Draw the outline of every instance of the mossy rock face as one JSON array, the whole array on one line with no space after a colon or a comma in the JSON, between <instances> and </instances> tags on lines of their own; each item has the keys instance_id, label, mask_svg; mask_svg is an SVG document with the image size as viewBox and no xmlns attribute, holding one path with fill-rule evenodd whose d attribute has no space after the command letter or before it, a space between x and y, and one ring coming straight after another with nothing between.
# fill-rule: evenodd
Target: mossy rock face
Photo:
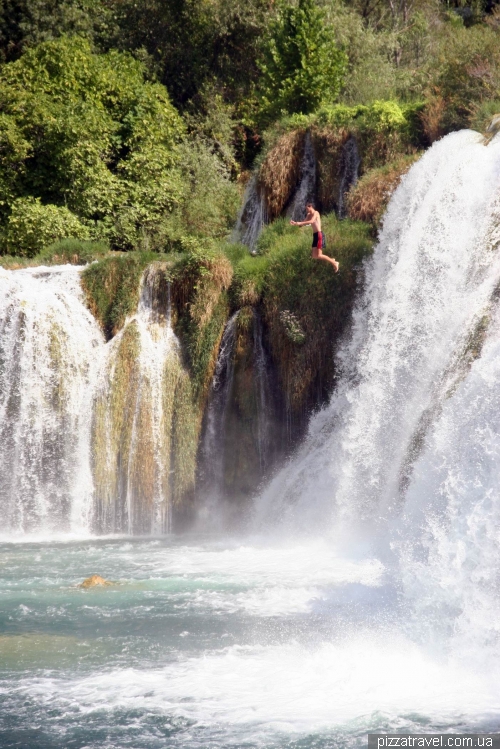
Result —
<instances>
[{"instance_id":1,"label":"mossy rock face","mask_svg":"<svg viewBox=\"0 0 500 749\"><path fill-rule=\"evenodd\" d=\"M418 103L403 105L395 101L376 101L368 106L361 105L352 107L341 105L326 107L311 115L292 117L276 124L273 130L266 134L269 145L257 173L257 185L266 205L267 219L271 222L284 213L299 183L301 162L307 132L311 136L317 164L316 195L318 206L322 211L339 211L339 196L346 167L346 145L350 140L355 142L359 158L359 176L380 168L405 156L410 156L428 144L423 133L423 105Z\"/></svg>"},{"instance_id":2,"label":"mossy rock face","mask_svg":"<svg viewBox=\"0 0 500 749\"><path fill-rule=\"evenodd\" d=\"M150 533L155 515L185 519L191 513L195 496L196 455L200 432L223 332L235 302L252 301L239 309L234 352L234 373L225 423L223 493L238 508L254 493L277 459L283 456L303 434L312 411L328 400L335 382L334 350L350 316L363 259L371 252L370 226L348 220L339 222L333 214L323 216L328 253L340 261L340 274L335 274L330 264L311 260L311 231L292 227L282 218L266 229L259 245L260 256L238 253L232 263L216 249L190 251L183 256L166 259L134 256L106 258L84 270L84 287L109 337L122 328L116 339L106 387L97 395L93 432L96 497L94 526L101 532ZM153 392L140 368L140 332L132 315L137 308L141 276L145 273L152 296L151 305L158 321L171 314L172 325L182 345L169 362L163 377L161 440L154 444L152 414ZM158 475L157 451L161 453L162 475ZM132 449L132 432L141 449ZM165 502L158 506L158 489ZM242 292L252 288L251 296Z\"/></svg>"},{"instance_id":3,"label":"mossy rock face","mask_svg":"<svg viewBox=\"0 0 500 749\"><path fill-rule=\"evenodd\" d=\"M218 351L224 328L229 315L228 291L233 277L233 269L227 257L219 252L205 252L201 250L189 254L176 265L172 273L172 302L175 313L173 319L174 329L182 344L186 365L190 373L193 396L201 410L204 407L215 368Z\"/></svg>"},{"instance_id":4,"label":"mossy rock face","mask_svg":"<svg viewBox=\"0 0 500 749\"><path fill-rule=\"evenodd\" d=\"M260 476L258 449L256 442L256 424L258 416L258 406L254 367L253 310L247 306L240 311L237 322L234 356L234 368L233 383L226 420L224 475L224 494L234 502L240 501L254 491Z\"/></svg>"},{"instance_id":5,"label":"mossy rock face","mask_svg":"<svg viewBox=\"0 0 500 749\"><path fill-rule=\"evenodd\" d=\"M234 356L234 367L233 384L226 421L224 476L224 491L233 503L248 499L256 490L263 477L263 468L259 448L259 419L263 418L260 396L260 386L255 353L257 343L256 339L257 331L255 313L251 307L244 307L239 314L237 322Z\"/></svg>"},{"instance_id":6,"label":"mossy rock face","mask_svg":"<svg viewBox=\"0 0 500 749\"><path fill-rule=\"evenodd\" d=\"M140 348L139 335L136 325L132 324L126 328L111 359L112 366L108 374L106 384L99 393L95 403L92 434L93 458L93 471L95 488L93 525L96 531L101 533L118 532L127 532L129 525L127 501L128 485L128 470L139 379L139 358Z\"/></svg>"},{"instance_id":7,"label":"mossy rock face","mask_svg":"<svg viewBox=\"0 0 500 749\"><path fill-rule=\"evenodd\" d=\"M143 253L127 253L105 258L90 265L84 270L81 276L81 282L87 301L88 307L100 324L108 339L112 338L122 327L127 317L136 311L139 299L140 281L146 267L155 259L154 255Z\"/></svg>"},{"instance_id":8,"label":"mossy rock face","mask_svg":"<svg viewBox=\"0 0 500 749\"><path fill-rule=\"evenodd\" d=\"M311 259L311 231L282 227L272 243L273 227L266 230L269 236L268 259L262 296L262 307L268 345L277 375L284 409L283 419L288 425L289 433L301 436L311 412L327 400L333 389L335 377L334 356L335 348L350 318L363 261L371 252L373 244L368 225L347 220L340 222L332 214L323 217L323 227L327 240L326 253L340 261L340 273L334 274L331 264Z\"/></svg>"},{"instance_id":9,"label":"mossy rock face","mask_svg":"<svg viewBox=\"0 0 500 749\"><path fill-rule=\"evenodd\" d=\"M93 525L97 532L121 532L146 533L168 529L173 511L184 516L193 505L197 448L206 398L216 361L220 339L229 314L228 289L232 276L232 268L227 258L216 251L200 251L165 259L136 254L106 258L85 270L82 281L89 304L111 340L111 351L102 386L95 400L93 424L93 465L95 492ZM155 325L164 326L169 316L181 343L180 349L174 346L166 361L159 394L148 372L141 364L142 329L134 315L138 306L142 279Z\"/></svg>"},{"instance_id":10,"label":"mossy rock face","mask_svg":"<svg viewBox=\"0 0 500 749\"><path fill-rule=\"evenodd\" d=\"M234 338L230 349L224 349L228 357L222 388L217 393L215 402L209 401L209 409L216 407L211 416L216 419L215 441L207 454L205 442L200 452L198 497L202 502L206 495L214 495L226 505L227 517L237 524L242 518L249 499L256 493L262 482L272 469L278 456L282 455L280 433L281 425L276 416L277 412L271 360L264 348L263 329L259 311L249 306L239 309L234 326ZM222 391L225 397L216 400Z\"/></svg>"},{"instance_id":11,"label":"mossy rock face","mask_svg":"<svg viewBox=\"0 0 500 749\"><path fill-rule=\"evenodd\" d=\"M133 318L114 341L103 383L95 403L93 429L93 466L95 493L94 508L94 527L99 533L126 532L137 534L169 531L172 508L187 502L193 496L197 445L201 415L193 399L190 379L175 347L168 353L160 370L150 370L141 360L142 332Z\"/></svg>"}]
</instances>

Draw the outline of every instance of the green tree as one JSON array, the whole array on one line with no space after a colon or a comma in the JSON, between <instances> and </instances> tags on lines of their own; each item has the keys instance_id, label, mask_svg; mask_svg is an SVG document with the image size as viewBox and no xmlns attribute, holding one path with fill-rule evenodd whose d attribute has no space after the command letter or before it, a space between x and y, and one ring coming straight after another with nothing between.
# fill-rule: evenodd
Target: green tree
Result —
<instances>
[{"instance_id":1,"label":"green tree","mask_svg":"<svg viewBox=\"0 0 500 749\"><path fill-rule=\"evenodd\" d=\"M273 0L141 0L114 0L115 15L119 30L115 45L123 49L134 50L142 47L156 61L159 78L168 89L174 103L182 109L209 83L216 81L228 101L242 103L260 74L256 63L260 40L268 23L269 16L273 13Z\"/></svg>"},{"instance_id":2,"label":"green tree","mask_svg":"<svg viewBox=\"0 0 500 749\"><path fill-rule=\"evenodd\" d=\"M263 47L261 92L264 116L271 119L284 114L301 113L307 114L318 108L323 102L334 102L340 91L347 64L346 54L336 45L333 28L326 23L326 13L312 0L299 0L296 6L288 4L284 0L279 4L277 18L271 22Z\"/></svg>"}]
</instances>

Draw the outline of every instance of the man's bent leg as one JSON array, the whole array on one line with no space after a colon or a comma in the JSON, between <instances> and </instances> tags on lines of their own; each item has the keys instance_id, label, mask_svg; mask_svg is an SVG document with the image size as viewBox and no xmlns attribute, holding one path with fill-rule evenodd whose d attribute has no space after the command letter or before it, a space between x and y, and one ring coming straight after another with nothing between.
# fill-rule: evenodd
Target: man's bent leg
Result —
<instances>
[{"instance_id":1,"label":"man's bent leg","mask_svg":"<svg viewBox=\"0 0 500 749\"><path fill-rule=\"evenodd\" d=\"M338 272L339 267L339 263L335 260L324 254L322 252L319 248L315 257L315 259L323 260L331 263L334 267L336 272Z\"/></svg>"}]
</instances>

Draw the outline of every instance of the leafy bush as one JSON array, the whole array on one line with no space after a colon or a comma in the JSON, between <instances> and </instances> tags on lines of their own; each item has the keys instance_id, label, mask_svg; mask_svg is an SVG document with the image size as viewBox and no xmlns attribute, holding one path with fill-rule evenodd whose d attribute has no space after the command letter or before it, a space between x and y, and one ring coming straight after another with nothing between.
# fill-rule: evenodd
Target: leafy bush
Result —
<instances>
[{"instance_id":1,"label":"leafy bush","mask_svg":"<svg viewBox=\"0 0 500 749\"><path fill-rule=\"evenodd\" d=\"M321 108L311 120L311 124L339 128L345 128L364 132L368 131L373 133L406 132L412 137L417 137L416 130L419 126L418 115L424 106L422 102L416 102L405 104L392 100L375 100L369 105L348 106L344 104L339 104Z\"/></svg>"},{"instance_id":2,"label":"leafy bush","mask_svg":"<svg viewBox=\"0 0 500 749\"><path fill-rule=\"evenodd\" d=\"M35 257L43 248L57 240L69 237L84 239L89 238L89 231L67 207L51 205L43 205L39 199L29 198L19 198L13 202L10 215L7 222L4 234L5 248L9 254L24 257Z\"/></svg>"},{"instance_id":3,"label":"leafy bush","mask_svg":"<svg viewBox=\"0 0 500 749\"><path fill-rule=\"evenodd\" d=\"M180 169L185 185L184 192L179 204L178 219L182 222L184 233L187 228L190 233L200 236L223 237L228 234L235 222L240 201L240 195L236 184L230 181L230 172L216 154L212 153L203 140L191 141L184 142L179 150L180 158Z\"/></svg>"},{"instance_id":4,"label":"leafy bush","mask_svg":"<svg viewBox=\"0 0 500 749\"><path fill-rule=\"evenodd\" d=\"M111 51L106 54L95 54L85 39L64 37L29 50L19 59L0 68L0 99L3 109L0 119L0 223L7 220L13 201L27 195L40 199L42 203L66 207L91 228L93 238L107 240L115 250L164 251L179 235L224 236L235 218L240 196L227 166L228 152L216 153L214 144L218 130L217 117L208 129L214 137L187 138L185 124L170 102L165 87L147 80L146 66L127 54Z\"/></svg>"},{"instance_id":5,"label":"leafy bush","mask_svg":"<svg viewBox=\"0 0 500 749\"><path fill-rule=\"evenodd\" d=\"M186 131L181 119L171 104L166 91L161 85L147 82L145 66L128 55L112 51L104 55L95 54L85 39L64 37L56 41L43 43L27 52L17 61L0 68L0 96L3 112L0 122L0 218L7 219L14 200L28 195L59 207L65 206L82 220L94 222L94 236L110 237L113 244L127 249L133 246L141 227L147 229L178 204L183 188L177 166L176 144ZM39 246L65 235L56 233L53 237L45 237ZM127 231L119 232L126 223Z\"/></svg>"}]
</instances>

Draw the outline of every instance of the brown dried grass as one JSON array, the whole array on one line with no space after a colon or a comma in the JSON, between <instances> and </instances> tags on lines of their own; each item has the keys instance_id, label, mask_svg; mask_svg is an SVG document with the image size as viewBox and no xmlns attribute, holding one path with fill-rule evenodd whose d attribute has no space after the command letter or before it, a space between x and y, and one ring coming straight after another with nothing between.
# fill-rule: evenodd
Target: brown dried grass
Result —
<instances>
[{"instance_id":1,"label":"brown dried grass","mask_svg":"<svg viewBox=\"0 0 500 749\"><path fill-rule=\"evenodd\" d=\"M423 111L421 112L420 117L424 134L430 145L444 135L443 123L446 110L446 102L440 95L436 95L428 100Z\"/></svg>"},{"instance_id":2,"label":"brown dried grass","mask_svg":"<svg viewBox=\"0 0 500 749\"><path fill-rule=\"evenodd\" d=\"M305 131L301 129L288 132L281 136L275 145L266 156L259 171L258 186L263 193L266 205L269 221L273 220L281 214L286 206L300 178L300 164L304 147Z\"/></svg>"},{"instance_id":3,"label":"brown dried grass","mask_svg":"<svg viewBox=\"0 0 500 749\"><path fill-rule=\"evenodd\" d=\"M379 224L392 194L398 185L402 177L409 169L414 162L419 158L420 154L414 154L409 156L401 156L386 166L371 170L363 176L347 195L347 201L348 214L351 219L370 223L376 228Z\"/></svg>"},{"instance_id":4,"label":"brown dried grass","mask_svg":"<svg viewBox=\"0 0 500 749\"><path fill-rule=\"evenodd\" d=\"M194 293L191 298L190 307L190 314L191 318L201 330L205 327L211 318L222 292L228 289L231 284L233 273L232 266L227 257L221 255L202 264L206 272L201 274L201 280L196 283L194 289Z\"/></svg>"}]
</instances>

